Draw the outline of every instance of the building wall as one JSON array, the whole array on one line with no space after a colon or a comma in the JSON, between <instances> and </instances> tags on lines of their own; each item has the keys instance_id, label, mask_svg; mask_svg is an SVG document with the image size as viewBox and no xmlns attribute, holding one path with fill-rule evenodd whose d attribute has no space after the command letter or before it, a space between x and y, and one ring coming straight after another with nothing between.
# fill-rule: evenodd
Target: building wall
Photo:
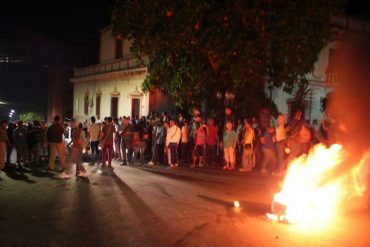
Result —
<instances>
[{"instance_id":1,"label":"building wall","mask_svg":"<svg viewBox=\"0 0 370 247\"><path fill-rule=\"evenodd\" d=\"M333 42L327 45L319 54L318 59L314 65L314 69L312 73L307 74L306 77L310 82L310 87L312 92L307 98L308 104L308 108L306 112L305 118L311 122L315 119L321 121L323 114L321 107L321 103L322 99L326 97L327 93L333 90L332 85L328 85L326 81L326 72L329 61L329 55L330 49L337 49L337 43ZM292 94L285 93L282 88L274 88L271 92L266 88L266 93L271 95L272 100L274 101L277 106L279 112L280 112L288 116L290 115L288 102L294 98Z\"/></svg>"},{"instance_id":2,"label":"building wall","mask_svg":"<svg viewBox=\"0 0 370 247\"><path fill-rule=\"evenodd\" d=\"M112 93L118 92L118 116L131 116L131 102L132 98L140 98L140 116L146 116L149 112L149 95L146 95L141 92L141 85L146 75L142 75L140 76L134 76L127 78L115 80L110 80L95 82L82 82L74 83L74 99L73 114L75 119L82 122L88 119L92 116L96 116L96 95L100 94L101 98L100 113L100 119L111 115L111 103ZM84 99L87 94L89 95L89 102L93 101L93 106L88 108L88 114L84 114Z\"/></svg>"},{"instance_id":3,"label":"building wall","mask_svg":"<svg viewBox=\"0 0 370 247\"><path fill-rule=\"evenodd\" d=\"M116 51L115 42L115 38L112 34L112 30L110 26L106 28L101 30L100 35L100 57L99 62L102 63L110 61L115 60L115 49ZM126 39L122 39L122 56L125 57L131 56L130 48L131 42Z\"/></svg>"}]
</instances>

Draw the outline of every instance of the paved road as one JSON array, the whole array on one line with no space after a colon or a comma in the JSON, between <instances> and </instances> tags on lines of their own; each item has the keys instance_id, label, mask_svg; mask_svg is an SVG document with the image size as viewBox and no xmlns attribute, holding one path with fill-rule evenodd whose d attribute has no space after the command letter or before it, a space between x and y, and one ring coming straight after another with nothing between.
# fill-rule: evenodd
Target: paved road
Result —
<instances>
[{"instance_id":1,"label":"paved road","mask_svg":"<svg viewBox=\"0 0 370 247\"><path fill-rule=\"evenodd\" d=\"M273 193L277 191L280 178L256 173L242 174L235 172L225 172L213 169L199 169L181 168L172 170L162 167L127 167L114 163L114 170L112 174L107 173L99 174L96 166L87 166L90 178L86 179L73 177L67 180L50 177L41 170L37 169L0 174L0 246L158 246L317 246L370 246L370 235L368 231L370 215L368 210L351 210L328 228L309 230L293 225L269 222L263 217L269 209ZM233 200L240 200L241 208L237 209L233 207Z\"/></svg>"}]
</instances>

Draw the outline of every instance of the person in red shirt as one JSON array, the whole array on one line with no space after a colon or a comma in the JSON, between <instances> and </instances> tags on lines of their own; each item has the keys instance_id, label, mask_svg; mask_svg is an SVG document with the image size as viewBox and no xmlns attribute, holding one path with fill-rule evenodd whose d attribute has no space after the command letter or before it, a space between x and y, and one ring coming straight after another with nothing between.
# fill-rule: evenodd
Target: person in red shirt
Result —
<instances>
[{"instance_id":1,"label":"person in red shirt","mask_svg":"<svg viewBox=\"0 0 370 247\"><path fill-rule=\"evenodd\" d=\"M112 159L113 149L113 136L115 132L115 125L114 127L112 117L108 117L108 123L103 126L102 131L102 135L100 139L101 144L102 148L102 168L106 166L108 166L108 168L112 169L111 163ZM107 163L108 160L108 165Z\"/></svg>"},{"instance_id":2,"label":"person in red shirt","mask_svg":"<svg viewBox=\"0 0 370 247\"><path fill-rule=\"evenodd\" d=\"M214 165L216 162L216 151L218 136L218 129L214 124L214 119L212 118L208 118L206 129L207 129L206 144L206 164L209 165Z\"/></svg>"}]
</instances>

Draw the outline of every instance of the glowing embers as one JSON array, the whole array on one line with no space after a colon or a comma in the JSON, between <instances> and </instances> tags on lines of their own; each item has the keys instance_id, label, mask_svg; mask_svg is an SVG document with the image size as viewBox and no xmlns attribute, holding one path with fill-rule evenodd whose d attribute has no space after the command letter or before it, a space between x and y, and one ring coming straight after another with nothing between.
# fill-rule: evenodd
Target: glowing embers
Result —
<instances>
[{"instance_id":1,"label":"glowing embers","mask_svg":"<svg viewBox=\"0 0 370 247\"><path fill-rule=\"evenodd\" d=\"M308 155L301 156L293 161L290 165L283 183L282 190L274 195L271 207L272 213L267 214L268 219L275 221L285 221L291 223L308 223L329 222L338 211L345 200L355 196L362 196L366 189L366 166L368 158L367 154L363 157L359 163L349 169L341 169L347 154L341 145L335 144L328 148L320 143L314 147Z\"/></svg>"}]
</instances>

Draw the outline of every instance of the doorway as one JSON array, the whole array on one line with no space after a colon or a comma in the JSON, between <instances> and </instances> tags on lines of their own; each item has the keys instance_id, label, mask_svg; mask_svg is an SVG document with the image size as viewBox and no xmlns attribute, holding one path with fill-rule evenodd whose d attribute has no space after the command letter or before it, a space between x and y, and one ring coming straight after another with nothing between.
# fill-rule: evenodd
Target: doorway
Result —
<instances>
[{"instance_id":1,"label":"doorway","mask_svg":"<svg viewBox=\"0 0 370 247\"><path fill-rule=\"evenodd\" d=\"M131 117L134 118L132 117L136 116L140 117L140 99L138 98L132 98L131 107Z\"/></svg>"}]
</instances>

